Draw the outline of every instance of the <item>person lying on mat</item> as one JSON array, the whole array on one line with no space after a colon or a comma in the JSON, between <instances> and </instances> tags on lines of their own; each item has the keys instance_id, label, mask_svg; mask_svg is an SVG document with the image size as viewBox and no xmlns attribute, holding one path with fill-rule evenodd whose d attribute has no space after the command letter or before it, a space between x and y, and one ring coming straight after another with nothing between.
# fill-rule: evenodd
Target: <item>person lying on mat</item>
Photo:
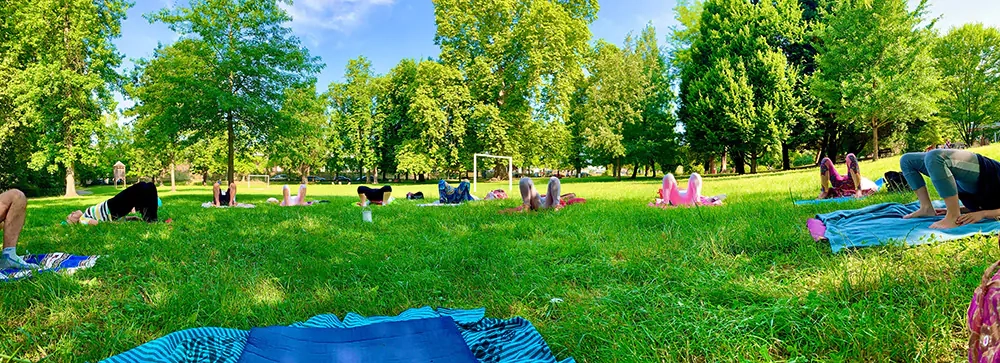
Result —
<instances>
[{"instance_id":1,"label":"person lying on mat","mask_svg":"<svg viewBox=\"0 0 1000 363\"><path fill-rule=\"evenodd\" d=\"M817 199L824 199L844 197L861 197L873 194L877 191L877 186L871 180L864 178L861 174L858 161L854 154L848 154L845 159L847 166L847 176L841 176L837 171L831 158L825 158L820 162L821 182L821 192Z\"/></svg>"},{"instance_id":2,"label":"person lying on mat","mask_svg":"<svg viewBox=\"0 0 1000 363\"><path fill-rule=\"evenodd\" d=\"M551 177L548 184L548 194L544 195L539 194L531 178L525 177L520 180L519 185L521 196L523 202L521 206L501 211L503 213L530 211L549 208L558 210L568 205L585 202L583 198L577 198L574 193L564 194L560 195L561 189L561 183L558 177Z\"/></svg>"},{"instance_id":3,"label":"person lying on mat","mask_svg":"<svg viewBox=\"0 0 1000 363\"><path fill-rule=\"evenodd\" d=\"M224 193L221 189L220 183L216 182L213 186L213 191L214 197L213 202L213 206L217 207L224 206L237 206L238 204L236 200L237 192L236 183L230 183L228 189Z\"/></svg>"},{"instance_id":4,"label":"person lying on mat","mask_svg":"<svg viewBox=\"0 0 1000 363\"><path fill-rule=\"evenodd\" d=\"M101 222L117 221L123 219L130 220L139 218L127 217L130 213L137 212L142 216L141 220L151 223L158 221L157 211L160 204L156 187L153 183L145 182L139 182L123 190L113 197L96 205L90 207L83 211L79 210L72 212L67 216L66 221L70 224L96 225ZM171 222L168 218L167 223Z\"/></svg>"},{"instance_id":5,"label":"person lying on mat","mask_svg":"<svg viewBox=\"0 0 1000 363\"><path fill-rule=\"evenodd\" d=\"M16 246L21 232L25 222L27 199L22 191L15 189L11 189L0 194L0 228L3 232L2 247L2 255L0 255L0 270L11 268L20 269L39 269L38 265L25 262L21 257L16 254Z\"/></svg>"},{"instance_id":6,"label":"person lying on mat","mask_svg":"<svg viewBox=\"0 0 1000 363\"><path fill-rule=\"evenodd\" d=\"M364 186L359 186L357 189L357 193L359 197L360 201L357 205L365 206L369 204L386 205L391 197L392 189L390 185L386 185L377 189Z\"/></svg>"},{"instance_id":7,"label":"person lying on mat","mask_svg":"<svg viewBox=\"0 0 1000 363\"><path fill-rule=\"evenodd\" d=\"M283 186L283 197L280 201L277 199L272 197L267 200L268 203L277 204L281 206L307 206L315 203L306 200L307 190L306 184L301 184L297 195L294 196L290 195L290 189L287 184Z\"/></svg>"},{"instance_id":8,"label":"person lying on mat","mask_svg":"<svg viewBox=\"0 0 1000 363\"><path fill-rule=\"evenodd\" d=\"M904 154L900 160L902 173L909 186L917 195L920 206L918 210L903 217L907 219L919 217L932 217L940 214L933 207L923 175L929 176L940 197L944 199L946 206L943 219L934 223L929 227L937 229L947 229L978 222L984 219L994 219L1000 217L1000 163L984 156L967 151L951 149L937 149L927 152ZM965 215L960 207L960 202L965 206Z\"/></svg>"},{"instance_id":9,"label":"person lying on mat","mask_svg":"<svg viewBox=\"0 0 1000 363\"><path fill-rule=\"evenodd\" d=\"M671 172L663 177L663 185L659 192L659 197L649 205L656 207L681 206L708 205L720 205L725 196L706 197L701 195L702 179L698 173L692 173L689 178L688 183L688 187L685 191L680 189L676 180Z\"/></svg>"},{"instance_id":10,"label":"person lying on mat","mask_svg":"<svg viewBox=\"0 0 1000 363\"><path fill-rule=\"evenodd\" d=\"M468 180L462 180L456 188L452 186L443 179L440 180L438 185L439 191L439 200L440 204L458 204L475 200L475 199L470 193L470 184Z\"/></svg>"}]
</instances>

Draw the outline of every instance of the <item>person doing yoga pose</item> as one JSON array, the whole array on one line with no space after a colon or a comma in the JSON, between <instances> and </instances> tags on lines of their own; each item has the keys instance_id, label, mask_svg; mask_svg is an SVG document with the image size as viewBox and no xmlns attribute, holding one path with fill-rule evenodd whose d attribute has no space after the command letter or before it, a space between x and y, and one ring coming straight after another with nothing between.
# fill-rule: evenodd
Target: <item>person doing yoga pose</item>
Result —
<instances>
[{"instance_id":1,"label":"person doing yoga pose","mask_svg":"<svg viewBox=\"0 0 1000 363\"><path fill-rule=\"evenodd\" d=\"M360 200L359 205L364 206L369 204L386 205L390 201L392 190L391 186L387 185L377 189L364 186L360 186L356 189Z\"/></svg>"},{"instance_id":2,"label":"person doing yoga pose","mask_svg":"<svg viewBox=\"0 0 1000 363\"><path fill-rule=\"evenodd\" d=\"M230 183L228 189L224 193L221 189L220 183L216 182L213 186L213 191L214 197L212 205L216 207L227 206L237 206L238 204L236 200L237 192L236 183Z\"/></svg>"},{"instance_id":3,"label":"person doing yoga pose","mask_svg":"<svg viewBox=\"0 0 1000 363\"><path fill-rule=\"evenodd\" d=\"M903 217L907 219L919 217L931 217L941 214L933 207L923 175L927 175L939 194L945 201L946 209L942 211L945 215L943 219L932 224L930 228L947 229L978 222L984 219L992 219L1000 217L1000 163L984 156L967 151L950 149L936 149L928 152L904 154L900 160L902 173L908 184L918 197L920 208L916 211ZM966 213L964 214L959 202L964 205Z\"/></svg>"},{"instance_id":4,"label":"person doing yoga pose","mask_svg":"<svg viewBox=\"0 0 1000 363\"><path fill-rule=\"evenodd\" d=\"M854 154L848 154L845 158L847 166L847 176L841 176L837 171L831 158L825 158L820 162L821 182L821 192L817 199L823 199L845 197L863 197L874 193L877 189L875 183L863 177L860 171L858 160Z\"/></svg>"},{"instance_id":5,"label":"person doing yoga pose","mask_svg":"<svg viewBox=\"0 0 1000 363\"><path fill-rule=\"evenodd\" d=\"M541 209L550 209L558 210L568 205L585 202L583 198L577 198L574 193L564 194L560 195L561 185L559 178L555 177L551 177L549 181L547 190L549 194L543 195L539 194L531 178L525 177L520 180L519 186L523 204L515 208L500 211L505 213L510 212L520 212L529 210L533 211Z\"/></svg>"},{"instance_id":6,"label":"person doing yoga pose","mask_svg":"<svg viewBox=\"0 0 1000 363\"><path fill-rule=\"evenodd\" d=\"M129 213L139 212L143 220L150 223L158 221L157 211L160 203L155 184L147 182L139 182L123 190L110 199L82 211L78 210L70 213L66 219L67 224L75 224L96 225L101 222L116 221L124 218L129 219L136 217L126 217ZM171 223L168 218L167 223Z\"/></svg>"},{"instance_id":7,"label":"person doing yoga pose","mask_svg":"<svg viewBox=\"0 0 1000 363\"><path fill-rule=\"evenodd\" d=\"M304 206L311 205L314 203L306 201L307 187L305 184L301 184L297 195L295 196L290 195L290 188L286 185L283 186L283 197L280 201L275 198L268 198L267 203L278 204L281 206Z\"/></svg>"},{"instance_id":8,"label":"person doing yoga pose","mask_svg":"<svg viewBox=\"0 0 1000 363\"><path fill-rule=\"evenodd\" d=\"M475 198L470 193L470 184L468 180L462 180L457 187L453 187L443 179L440 180L438 185L439 191L439 204L458 204L475 200Z\"/></svg>"},{"instance_id":9,"label":"person doing yoga pose","mask_svg":"<svg viewBox=\"0 0 1000 363\"><path fill-rule=\"evenodd\" d=\"M708 205L720 205L725 196L705 197L701 195L702 179L698 173L692 173L689 178L688 183L688 188L681 191L675 178L671 173L664 176L662 187L659 191L659 197L649 205L658 207L677 206Z\"/></svg>"}]
</instances>

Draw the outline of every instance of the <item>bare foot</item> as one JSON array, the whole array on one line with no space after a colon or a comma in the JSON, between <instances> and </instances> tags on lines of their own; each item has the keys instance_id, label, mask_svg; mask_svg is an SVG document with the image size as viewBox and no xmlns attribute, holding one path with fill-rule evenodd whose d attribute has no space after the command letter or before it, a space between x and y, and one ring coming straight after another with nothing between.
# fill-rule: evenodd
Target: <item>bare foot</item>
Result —
<instances>
[{"instance_id":1,"label":"bare foot","mask_svg":"<svg viewBox=\"0 0 1000 363\"><path fill-rule=\"evenodd\" d=\"M817 200L820 200L827 199L829 196L828 192L824 191L821 191L821 192L817 198Z\"/></svg>"},{"instance_id":2,"label":"bare foot","mask_svg":"<svg viewBox=\"0 0 1000 363\"><path fill-rule=\"evenodd\" d=\"M936 229L948 229L955 228L960 226L955 219L950 219L946 218L932 224L929 228Z\"/></svg>"},{"instance_id":3,"label":"bare foot","mask_svg":"<svg viewBox=\"0 0 1000 363\"><path fill-rule=\"evenodd\" d=\"M914 212L904 216L903 219L907 219L925 217L932 217L937 215L936 209L930 208L921 208Z\"/></svg>"}]
</instances>

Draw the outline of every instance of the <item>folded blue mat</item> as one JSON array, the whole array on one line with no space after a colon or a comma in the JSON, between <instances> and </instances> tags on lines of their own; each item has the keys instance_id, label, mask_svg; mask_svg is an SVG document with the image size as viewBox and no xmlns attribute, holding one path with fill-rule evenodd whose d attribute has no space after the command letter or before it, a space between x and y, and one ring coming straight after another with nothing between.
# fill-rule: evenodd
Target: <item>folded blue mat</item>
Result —
<instances>
[{"instance_id":1,"label":"folded blue mat","mask_svg":"<svg viewBox=\"0 0 1000 363\"><path fill-rule=\"evenodd\" d=\"M1000 231L1000 223L995 220L985 220L977 223L946 230L931 229L930 225L943 217L939 216L909 219L901 219L904 215L914 212L920 207L918 201L909 204L889 203L878 204L855 210L845 210L817 215L817 219L824 223L826 230L824 237L829 240L832 251L836 253L848 248L884 245L892 243L905 243L912 246L935 242L954 240L981 234L988 234ZM940 202L935 202L935 208L944 207Z\"/></svg>"},{"instance_id":2,"label":"folded blue mat","mask_svg":"<svg viewBox=\"0 0 1000 363\"><path fill-rule=\"evenodd\" d=\"M0 282L11 282L30 277L41 273L52 272L58 272L66 274L72 274L79 270L90 268L94 266L100 256L80 256L57 252L45 254L29 255L22 257L26 262L40 265L40 269L36 270L18 269L13 268L0 270Z\"/></svg>"},{"instance_id":3,"label":"folded blue mat","mask_svg":"<svg viewBox=\"0 0 1000 363\"><path fill-rule=\"evenodd\" d=\"M319 328L332 328L343 329L421 319L448 317L452 319L468 350L480 361L495 363L514 362L537 363L559 363L540 334L527 320L517 317L505 320L485 318L485 309L455 309L422 307L407 310L397 316L383 316L367 317L349 312L342 321L334 314L318 315L304 322L292 324L291 328L308 328L301 330L306 334ZM251 331L217 328L194 328L173 333L107 359L103 362L117 363L136 362L164 362L168 363L195 362L236 363L246 349ZM574 363L573 358L567 358L560 363Z\"/></svg>"},{"instance_id":4,"label":"folded blue mat","mask_svg":"<svg viewBox=\"0 0 1000 363\"><path fill-rule=\"evenodd\" d=\"M255 328L251 330L239 363L265 363L330 362L353 363L357 362L414 363L435 362L478 363L462 337L452 317L444 317L381 323L353 328L305 328L281 327Z\"/></svg>"}]
</instances>

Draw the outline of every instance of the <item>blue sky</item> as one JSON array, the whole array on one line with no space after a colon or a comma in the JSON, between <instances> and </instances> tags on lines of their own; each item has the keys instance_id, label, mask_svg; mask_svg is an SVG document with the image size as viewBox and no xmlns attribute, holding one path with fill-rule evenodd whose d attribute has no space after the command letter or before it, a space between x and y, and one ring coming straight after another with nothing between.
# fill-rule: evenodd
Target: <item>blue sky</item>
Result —
<instances>
[{"instance_id":1,"label":"blue sky","mask_svg":"<svg viewBox=\"0 0 1000 363\"><path fill-rule=\"evenodd\" d=\"M320 56L326 66L318 77L320 90L325 90L330 82L341 80L348 60L363 55L371 59L375 73L385 73L402 59L436 57L440 50L434 43L435 30L433 8L431 0L295 0L294 5L285 7L294 20L289 25L313 55ZM601 2L597 20L590 27L595 39L601 38L619 44L629 31L639 32L650 21L656 28L662 42L672 25L676 24L673 9L676 5L676 0L616 0ZM178 36L161 24L150 24L141 15L174 5L175 0L141 0L128 13L128 18L122 23L122 37L116 41L119 51L125 55L127 67L131 67L131 59L150 57L158 43L169 44ZM942 30L968 22L982 22L988 25L1000 26L1000 0L932 0L930 9L933 16L942 16L937 27ZM909 0L913 6L920 0Z\"/></svg>"}]
</instances>

